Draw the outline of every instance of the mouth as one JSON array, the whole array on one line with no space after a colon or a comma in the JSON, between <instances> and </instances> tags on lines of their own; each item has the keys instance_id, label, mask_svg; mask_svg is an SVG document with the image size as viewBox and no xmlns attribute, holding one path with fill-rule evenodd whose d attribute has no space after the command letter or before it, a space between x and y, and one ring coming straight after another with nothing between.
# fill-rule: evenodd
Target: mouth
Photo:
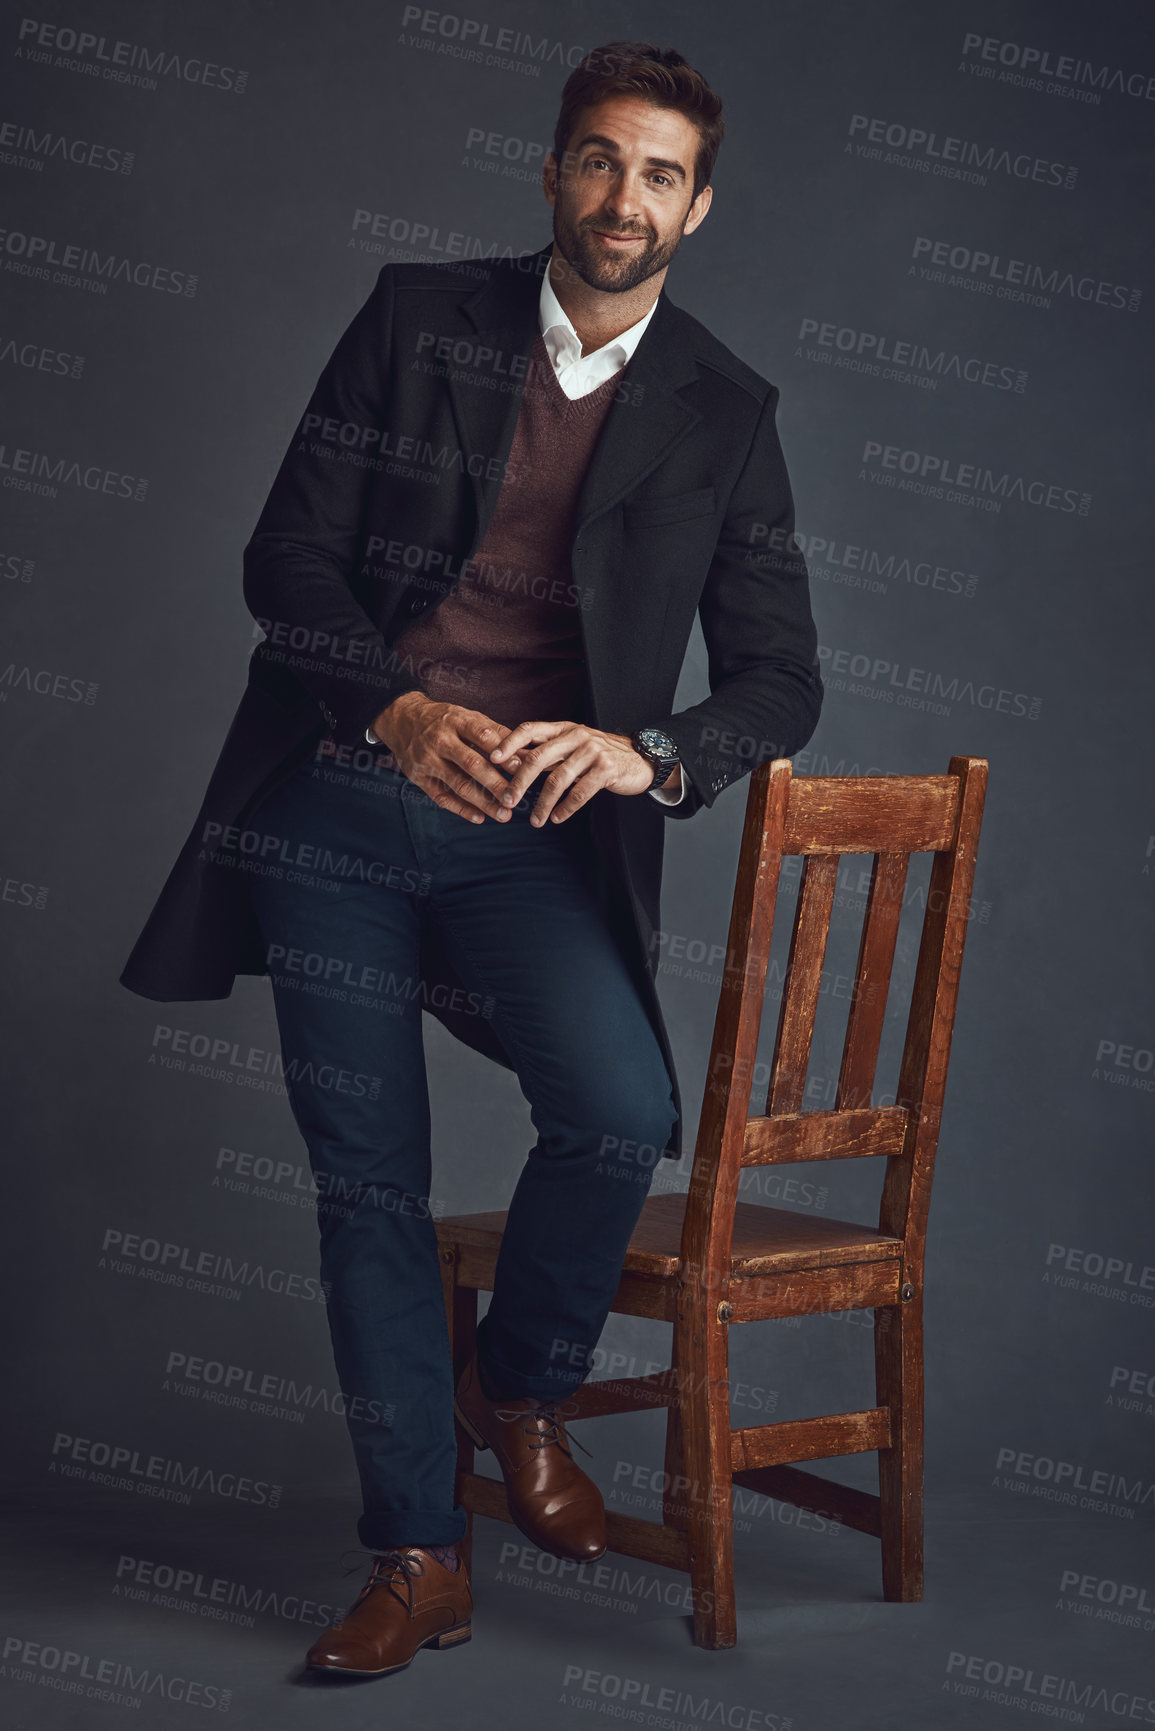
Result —
<instances>
[{"instance_id":1,"label":"mouth","mask_svg":"<svg viewBox=\"0 0 1155 1731\"><path fill-rule=\"evenodd\" d=\"M631 233L622 234L596 229L589 231L607 245L613 247L626 246L642 242L647 237Z\"/></svg>"}]
</instances>

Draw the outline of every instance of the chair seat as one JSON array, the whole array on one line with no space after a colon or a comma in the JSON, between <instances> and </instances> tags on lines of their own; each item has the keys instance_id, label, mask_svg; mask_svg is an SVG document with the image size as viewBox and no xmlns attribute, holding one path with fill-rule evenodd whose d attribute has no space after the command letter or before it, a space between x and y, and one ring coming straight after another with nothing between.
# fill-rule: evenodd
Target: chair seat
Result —
<instances>
[{"instance_id":1,"label":"chair seat","mask_svg":"<svg viewBox=\"0 0 1155 1731\"><path fill-rule=\"evenodd\" d=\"M840 1265L901 1260L903 1241L859 1224L755 1204L739 1203L736 1208L731 1272L736 1278ZM676 1276L686 1201L684 1194L669 1194L648 1198L631 1239L623 1264L623 1273L662 1279ZM504 1210L440 1219L436 1231L442 1244L461 1244L496 1257L506 1220Z\"/></svg>"}]
</instances>

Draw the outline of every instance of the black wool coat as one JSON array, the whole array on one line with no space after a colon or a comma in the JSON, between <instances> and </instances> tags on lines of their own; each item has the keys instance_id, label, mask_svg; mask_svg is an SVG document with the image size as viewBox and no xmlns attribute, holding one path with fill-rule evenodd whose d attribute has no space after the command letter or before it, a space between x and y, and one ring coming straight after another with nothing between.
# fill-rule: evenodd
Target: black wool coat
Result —
<instances>
[{"instance_id":1,"label":"black wool coat","mask_svg":"<svg viewBox=\"0 0 1155 1731\"><path fill-rule=\"evenodd\" d=\"M227 997L237 975L267 972L248 893L247 857L238 836L252 807L327 736L356 753L368 725L395 695L421 687L420 667L404 654L404 627L449 593L487 530L505 473L534 337L549 247L514 259L386 265L322 371L244 554L245 602L266 633L251 657L248 681L189 834L120 976L125 987L152 1000L185 1001ZM655 983L665 822L687 820L761 760L798 751L815 730L822 699L806 568L794 545L791 490L775 424L778 391L661 291L654 314L620 381L582 485L574 522L572 570L586 655L586 722L610 733L657 725L676 739L689 788L678 806L599 791L588 807L597 842L603 900L642 993L671 1075L680 1117L671 1148L681 1150L681 1097ZM467 995L427 921L421 951L422 1004L461 1040L512 1069L491 1021L462 1007ZM675 713L673 697L696 614L708 649L709 698Z\"/></svg>"}]
</instances>

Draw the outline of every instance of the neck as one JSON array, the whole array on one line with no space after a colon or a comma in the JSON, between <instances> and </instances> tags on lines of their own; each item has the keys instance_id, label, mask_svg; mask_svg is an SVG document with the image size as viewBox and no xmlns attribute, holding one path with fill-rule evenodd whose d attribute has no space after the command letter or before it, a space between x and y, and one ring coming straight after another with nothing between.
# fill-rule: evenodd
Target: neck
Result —
<instances>
[{"instance_id":1,"label":"neck","mask_svg":"<svg viewBox=\"0 0 1155 1731\"><path fill-rule=\"evenodd\" d=\"M548 265L550 283L581 342L583 355L603 347L639 321L653 306L662 288L668 266L625 293L613 294L593 288L580 277L560 252L555 241Z\"/></svg>"}]
</instances>

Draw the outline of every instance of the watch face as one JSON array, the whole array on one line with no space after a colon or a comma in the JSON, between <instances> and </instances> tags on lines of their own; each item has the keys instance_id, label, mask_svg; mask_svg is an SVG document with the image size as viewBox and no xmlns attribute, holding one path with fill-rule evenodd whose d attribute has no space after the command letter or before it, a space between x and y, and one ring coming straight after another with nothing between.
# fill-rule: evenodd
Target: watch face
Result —
<instances>
[{"instance_id":1,"label":"watch face","mask_svg":"<svg viewBox=\"0 0 1155 1731\"><path fill-rule=\"evenodd\" d=\"M644 728L638 731L637 739L649 750L664 756L677 756L677 748L675 743L669 735L663 731L655 728Z\"/></svg>"}]
</instances>

